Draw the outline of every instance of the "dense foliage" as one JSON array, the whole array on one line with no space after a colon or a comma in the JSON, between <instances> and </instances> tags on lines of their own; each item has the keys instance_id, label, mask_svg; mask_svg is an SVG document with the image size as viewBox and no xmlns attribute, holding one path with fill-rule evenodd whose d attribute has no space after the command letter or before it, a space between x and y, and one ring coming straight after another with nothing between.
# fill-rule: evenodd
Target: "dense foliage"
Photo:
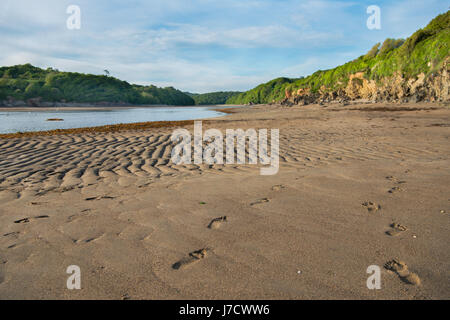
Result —
<instances>
[{"instance_id":1,"label":"dense foliage","mask_svg":"<svg viewBox=\"0 0 450 320\"><path fill-rule=\"evenodd\" d=\"M323 86L330 91L346 86L350 75L359 72L364 72L364 77L380 82L383 78L391 76L398 72L406 78L412 78L421 73L428 75L441 68L444 61L449 55L450 35L450 11L438 16L429 23L427 27L419 30L406 40L400 39L387 39L382 45L378 43L365 55L345 64L329 70L320 70L305 78L294 79L280 78L261 85L251 90L230 98L227 102L231 104L258 103L268 103L281 100L285 97L286 90L291 91L302 88L309 88L312 92L316 92Z\"/></svg>"},{"instance_id":2,"label":"dense foliage","mask_svg":"<svg viewBox=\"0 0 450 320\"><path fill-rule=\"evenodd\" d=\"M228 101L227 100L234 96L238 94L240 94L240 92L236 92L232 91L224 92L220 91L222 92L215 92L202 94L186 93L194 99L196 105L215 105L224 104Z\"/></svg>"},{"instance_id":3,"label":"dense foliage","mask_svg":"<svg viewBox=\"0 0 450 320\"><path fill-rule=\"evenodd\" d=\"M66 72L61 72L51 68L44 70L33 66L29 64L0 68L0 100L4 100L9 97L19 100L25 100L33 98L40 98L44 101L55 102L75 102L88 103L103 102L141 104L193 105L194 101L191 97L171 87L165 88L158 88L154 86L144 86L132 85L127 82L108 76L104 76Z\"/></svg>"}]
</instances>

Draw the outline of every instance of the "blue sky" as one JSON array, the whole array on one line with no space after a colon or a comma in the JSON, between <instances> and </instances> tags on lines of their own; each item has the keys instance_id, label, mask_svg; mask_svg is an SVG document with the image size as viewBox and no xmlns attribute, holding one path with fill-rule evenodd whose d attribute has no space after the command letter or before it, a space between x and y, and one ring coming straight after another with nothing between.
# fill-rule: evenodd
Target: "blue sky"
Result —
<instances>
[{"instance_id":1,"label":"blue sky","mask_svg":"<svg viewBox=\"0 0 450 320\"><path fill-rule=\"evenodd\" d=\"M259 84L280 76L295 77L308 75L319 69L331 68L364 54L376 43L388 37L396 38L407 37L419 28L423 27L435 16L448 10L450 1L442 0L357 1L309 0L133 0L127 1L109 0L0 0L0 66L28 63L41 67L55 67L61 70L100 74L107 68L113 76L133 83L175 87L181 90L200 93L223 90L248 90ZM370 4L381 7L381 30L369 30L365 24L369 16L365 11ZM67 30L67 7L72 4L81 7L81 30Z\"/></svg>"}]
</instances>

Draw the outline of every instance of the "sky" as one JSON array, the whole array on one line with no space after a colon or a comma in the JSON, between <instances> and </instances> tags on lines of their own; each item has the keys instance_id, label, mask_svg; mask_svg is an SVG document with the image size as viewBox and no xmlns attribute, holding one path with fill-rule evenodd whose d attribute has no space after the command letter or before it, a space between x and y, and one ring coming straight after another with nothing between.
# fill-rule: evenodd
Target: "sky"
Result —
<instances>
[{"instance_id":1,"label":"sky","mask_svg":"<svg viewBox=\"0 0 450 320\"><path fill-rule=\"evenodd\" d=\"M162 87L172 86L180 90L198 93L218 91L244 91L278 77L295 77L306 76L320 69L329 69L354 59L367 52L376 43L388 38L406 38L419 28L423 28L435 16L448 10L450 6L450 0L400 0L396 1L376 0L366 1L320 0L128 0L0 0L0 66L6 66L29 63L42 68L52 67L63 71L102 74L106 68L111 75L131 83L146 85L153 84ZM381 11L381 29L369 29L366 23L370 15L366 9L371 5L377 5ZM80 29L69 29L66 24L71 15L66 12L69 5L77 5L80 9Z\"/></svg>"}]
</instances>

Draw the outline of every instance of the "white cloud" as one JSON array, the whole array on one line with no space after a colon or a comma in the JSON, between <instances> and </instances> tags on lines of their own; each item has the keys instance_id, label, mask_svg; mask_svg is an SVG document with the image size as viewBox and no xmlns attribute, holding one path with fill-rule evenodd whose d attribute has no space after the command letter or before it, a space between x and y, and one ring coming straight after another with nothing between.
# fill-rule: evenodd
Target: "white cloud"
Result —
<instances>
[{"instance_id":1,"label":"white cloud","mask_svg":"<svg viewBox=\"0 0 450 320\"><path fill-rule=\"evenodd\" d=\"M223 90L238 90L249 89L276 76L276 73L267 71L262 75L241 75L231 70L240 69L235 66L231 68L228 61L187 59L183 55L183 47L216 46L238 49L263 47L268 48L292 47L328 40L328 35L323 33L300 34L297 30L280 25L274 25L227 28L210 28L191 24L169 23L157 29L144 30L130 26L123 28L119 26L98 33L85 27L80 31L70 31L63 28L36 28L25 34L21 30L2 35L0 64L7 65L30 63L42 67L53 67L63 70L99 74L106 68L115 76L133 83L150 84L161 86L172 86L185 90L200 92ZM30 25L39 24L41 17L34 21L29 20Z\"/></svg>"},{"instance_id":2,"label":"white cloud","mask_svg":"<svg viewBox=\"0 0 450 320\"><path fill-rule=\"evenodd\" d=\"M30 63L42 67L55 67L62 70L99 74L106 68L115 76L133 83L173 86L179 89L200 92L223 90L244 90L279 76L296 77L309 74L318 69L329 68L359 55L358 30L348 29L351 22L349 10L359 3L351 1L312 0L297 1L241 0L216 1L208 0L154 0L150 1L138 0L125 2L116 0L76 1L82 9L82 29L77 31L66 30L67 6L75 2L67 0L0 0L0 65ZM413 9L408 7L405 2L383 9L386 24L396 25L398 29L405 30L404 21L410 14L414 17L420 16L420 11L429 12L434 10L415 0ZM303 63L300 58L307 49L310 55ZM337 52L323 52L324 48L332 48ZM434 9L438 5L436 0L430 0ZM344 52L355 52L353 57ZM338 48L344 44L347 48ZM226 56L230 51L234 55Z\"/></svg>"}]
</instances>

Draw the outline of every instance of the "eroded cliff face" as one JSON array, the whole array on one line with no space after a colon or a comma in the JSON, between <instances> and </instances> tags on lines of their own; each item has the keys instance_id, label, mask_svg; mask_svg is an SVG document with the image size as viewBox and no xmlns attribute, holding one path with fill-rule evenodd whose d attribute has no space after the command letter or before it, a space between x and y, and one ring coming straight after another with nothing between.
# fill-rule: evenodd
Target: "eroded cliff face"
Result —
<instances>
[{"instance_id":1,"label":"eroded cliff face","mask_svg":"<svg viewBox=\"0 0 450 320\"><path fill-rule=\"evenodd\" d=\"M313 92L308 88L291 91L286 90L286 96L282 103L287 104L298 104L323 103L335 101L345 102L349 101L362 100L373 102L411 102L428 101L432 102L439 101L446 102L450 101L450 94L449 90L450 78L450 58L447 58L440 69L426 76L424 72L413 78L405 78L399 73L394 74L394 76L382 79L378 82L374 80L366 79L364 72L360 72L350 75L347 85L335 90L330 90L323 85L318 92Z\"/></svg>"}]
</instances>

